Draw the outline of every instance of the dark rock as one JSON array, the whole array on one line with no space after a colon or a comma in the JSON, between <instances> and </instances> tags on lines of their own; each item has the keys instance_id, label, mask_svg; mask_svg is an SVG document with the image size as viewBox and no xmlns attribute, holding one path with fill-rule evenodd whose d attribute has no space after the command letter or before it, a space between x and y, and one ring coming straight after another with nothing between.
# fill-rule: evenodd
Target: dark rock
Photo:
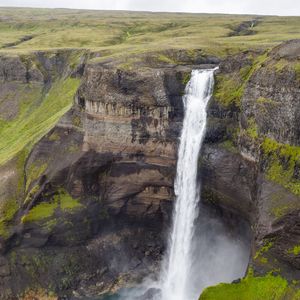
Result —
<instances>
[{"instance_id":1,"label":"dark rock","mask_svg":"<svg viewBox=\"0 0 300 300\"><path fill-rule=\"evenodd\" d=\"M135 296L134 300L152 300L159 299L159 298L161 294L161 290L155 288L151 288L145 292L142 296L136 297Z\"/></svg>"}]
</instances>

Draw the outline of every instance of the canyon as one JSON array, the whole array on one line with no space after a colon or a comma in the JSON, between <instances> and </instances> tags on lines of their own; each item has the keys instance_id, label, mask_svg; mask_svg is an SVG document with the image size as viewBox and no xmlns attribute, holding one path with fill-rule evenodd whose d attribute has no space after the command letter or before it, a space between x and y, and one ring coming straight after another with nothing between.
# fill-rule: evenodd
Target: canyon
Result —
<instances>
[{"instance_id":1,"label":"canyon","mask_svg":"<svg viewBox=\"0 0 300 300\"><path fill-rule=\"evenodd\" d=\"M184 112L182 97L193 70L220 67L215 73L215 88L207 109L207 129L198 164L199 183L201 181L201 211L218 219L225 233L244 240L250 254L245 278L231 284L208 287L199 299L229 299L236 292L242 295L243 284L259 284L261 294L257 296L251 288L246 291L251 299L295 299L299 296L300 240L299 230L300 194L299 176L300 156L300 89L300 40L294 39L266 49L245 49L223 56L216 53L207 54L200 50L173 49L136 54L133 61L126 57L102 58L103 52L84 49L61 49L0 55L0 292L0 299L26 299L30 297L54 299L93 299L139 283L150 274L157 279L166 248L175 196L173 187L176 173L177 153ZM264 282L277 291L264 290ZM197 230L201 231L201 222L196 220Z\"/></svg>"}]
</instances>

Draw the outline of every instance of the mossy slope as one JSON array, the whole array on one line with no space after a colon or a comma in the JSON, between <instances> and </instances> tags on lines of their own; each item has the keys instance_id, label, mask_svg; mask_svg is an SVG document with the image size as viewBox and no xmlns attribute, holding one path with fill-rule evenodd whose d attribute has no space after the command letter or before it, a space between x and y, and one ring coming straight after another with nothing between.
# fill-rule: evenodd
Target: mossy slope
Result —
<instances>
[{"instance_id":1,"label":"mossy slope","mask_svg":"<svg viewBox=\"0 0 300 300\"><path fill-rule=\"evenodd\" d=\"M25 98L20 112L16 119L11 121L2 121L0 128L1 139L0 144L0 165L6 162L18 153L27 145L32 145L37 141L54 126L61 116L71 107L74 95L79 85L79 79L67 78L69 79L62 79L55 83L46 95L42 95L40 86L33 87L29 84L24 87L32 90L28 96L28 99ZM39 101L39 97L42 97L42 101ZM36 102L42 102L39 104Z\"/></svg>"},{"instance_id":2,"label":"mossy slope","mask_svg":"<svg viewBox=\"0 0 300 300\"><path fill-rule=\"evenodd\" d=\"M300 291L297 291L294 286L290 286L286 280L280 276L276 276L269 274L265 276L261 277L255 277L250 274L246 278L242 279L239 283L228 284L222 283L216 286L207 288L202 294L198 300L261 300L283 300L285 299L296 300L300 299Z\"/></svg>"}]
</instances>

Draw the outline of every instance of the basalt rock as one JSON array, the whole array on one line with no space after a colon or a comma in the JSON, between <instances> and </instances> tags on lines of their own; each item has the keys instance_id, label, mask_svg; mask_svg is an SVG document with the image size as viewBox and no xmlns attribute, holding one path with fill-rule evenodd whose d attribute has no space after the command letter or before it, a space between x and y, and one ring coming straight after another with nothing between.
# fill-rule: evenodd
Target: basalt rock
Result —
<instances>
[{"instance_id":1,"label":"basalt rock","mask_svg":"<svg viewBox=\"0 0 300 300\"><path fill-rule=\"evenodd\" d=\"M262 275L275 270L284 277L291 281L300 279L300 271L298 261L300 193L296 188L299 184L298 170L299 160L299 128L298 124L300 104L298 60L300 56L300 40L294 40L276 47L267 54L246 52L235 57L230 57L221 63L217 80L223 80L221 84L227 83L229 87L233 79L236 84L230 87L234 96L230 97L222 89L216 91L209 108L209 117L207 137L201 160L201 166L203 182L203 200L237 213L248 220L251 226L253 235L252 252L250 264L256 274ZM223 102L225 95L231 102Z\"/></svg>"},{"instance_id":2,"label":"basalt rock","mask_svg":"<svg viewBox=\"0 0 300 300\"><path fill-rule=\"evenodd\" d=\"M173 183L175 175L177 145L183 117L182 97L188 76L194 66L172 66L149 68L141 67L131 71L122 69L116 65L104 63L87 63L84 57L74 71L63 61L38 52L37 59L42 62L40 83L50 87L56 76L81 77L81 84L76 94L73 106L41 140L34 145L26 159L21 173L15 171L19 162L16 158L1 167L0 171L6 180L1 186L0 190L8 199L22 177L24 180L18 202L20 206L9 223L9 229L1 239L1 258L4 263L0 269L3 278L0 282L2 299L9 299L22 294L25 290L38 288L55 293L62 297L79 299L113 291L127 284L135 282L148 275L157 273L166 240L165 231L170 220L172 202L174 198ZM22 71L17 79L11 75L8 81L14 84L15 80L26 81L30 76L26 77L28 66L16 57L16 63Z\"/></svg>"},{"instance_id":3,"label":"basalt rock","mask_svg":"<svg viewBox=\"0 0 300 300\"><path fill-rule=\"evenodd\" d=\"M89 54L83 55L75 68L70 68L70 57L65 61L65 54L50 55L41 52L35 55L35 65L23 57L4 57L0 59L1 97L16 86L26 83L38 85L45 94L56 78L77 77L81 82L72 107L49 132L32 147L20 167L20 160L17 156L0 167L0 181L1 211L12 211L6 205L18 190L17 204L5 225L8 229L0 239L0 299L12 299L28 289L42 288L69 299L81 299L113 291L126 284L134 283L150 273L156 274L165 245L167 226L174 197L173 182L175 176L176 154L183 115L182 96L191 71L195 66L190 60L181 66L154 63L153 58L148 59L151 67L140 64L135 69L123 68L113 61L98 63L88 61ZM202 182L202 200L223 212L222 216L229 219L237 216L248 221L251 226L253 235L251 263L256 273L261 274L279 269L282 275L291 280L300 278L299 249L299 193L297 187L299 180L299 130L297 123L299 116L299 71L296 66L299 55L299 41L292 41L275 48L267 54L256 51L247 51L223 60L217 73L216 91L208 109L208 128L199 165ZM6 120L14 119L19 107L20 95L16 92L11 103L0 102L0 117ZM210 68L220 61L215 58L204 58L199 54L196 62ZM174 56L172 51L174 59L186 60L184 52Z\"/></svg>"}]
</instances>

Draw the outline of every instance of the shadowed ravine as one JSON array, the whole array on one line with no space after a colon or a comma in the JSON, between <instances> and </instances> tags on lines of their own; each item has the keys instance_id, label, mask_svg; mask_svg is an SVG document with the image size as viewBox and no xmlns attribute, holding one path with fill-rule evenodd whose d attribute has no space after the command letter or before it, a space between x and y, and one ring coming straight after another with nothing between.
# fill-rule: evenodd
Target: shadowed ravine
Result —
<instances>
[{"instance_id":1,"label":"shadowed ravine","mask_svg":"<svg viewBox=\"0 0 300 300\"><path fill-rule=\"evenodd\" d=\"M220 219L207 208L200 204L200 186L198 178L202 177L198 172L198 162L202 144L204 139L207 120L206 108L212 94L214 83L214 69L209 70L194 70L185 92L183 99L185 112L178 153L177 172L175 183L176 200L173 213L172 227L170 231L168 250L163 260L160 277L156 282L146 279L144 283L135 289L123 290L120 294L103 298L107 300L111 299L142 300L197 300L204 288L222 282L231 282L236 279L244 276L248 264L249 250L246 229L239 223L240 232L229 231Z\"/></svg>"}]
</instances>

